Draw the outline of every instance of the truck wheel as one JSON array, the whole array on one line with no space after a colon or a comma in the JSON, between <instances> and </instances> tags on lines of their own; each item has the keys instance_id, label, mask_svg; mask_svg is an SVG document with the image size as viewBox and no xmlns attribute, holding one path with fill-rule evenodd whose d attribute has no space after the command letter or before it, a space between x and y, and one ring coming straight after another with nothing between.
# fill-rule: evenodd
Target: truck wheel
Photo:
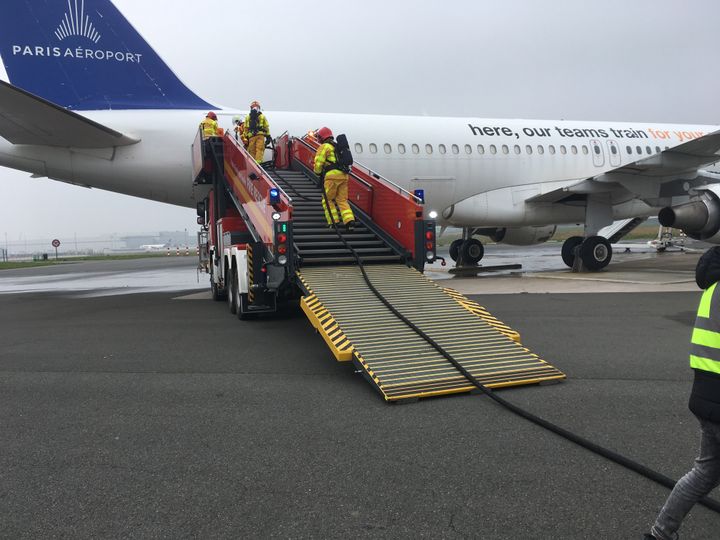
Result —
<instances>
[{"instance_id":1,"label":"truck wheel","mask_svg":"<svg viewBox=\"0 0 720 540\"><path fill-rule=\"evenodd\" d=\"M213 280L211 275L211 285L212 299L215 301L221 301L225 300L226 293L224 289L219 288L217 284Z\"/></svg>"},{"instance_id":2,"label":"truck wheel","mask_svg":"<svg viewBox=\"0 0 720 540\"><path fill-rule=\"evenodd\" d=\"M230 271L227 282L227 292L228 306L231 314L236 314L238 309L237 298L236 276L234 271Z\"/></svg>"},{"instance_id":3,"label":"truck wheel","mask_svg":"<svg viewBox=\"0 0 720 540\"><path fill-rule=\"evenodd\" d=\"M234 290L237 291L236 298L237 296L237 304L236 315L239 320L247 320L252 318L251 314L242 311L241 293L239 291L239 278L236 272L234 275ZM244 303L247 305L247 302Z\"/></svg>"}]
</instances>

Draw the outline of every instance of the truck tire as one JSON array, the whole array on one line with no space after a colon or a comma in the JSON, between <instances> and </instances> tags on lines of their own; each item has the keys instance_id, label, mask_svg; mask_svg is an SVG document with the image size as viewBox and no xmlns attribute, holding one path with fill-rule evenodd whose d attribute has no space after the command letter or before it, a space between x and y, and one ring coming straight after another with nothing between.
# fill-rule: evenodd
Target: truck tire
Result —
<instances>
[{"instance_id":1,"label":"truck tire","mask_svg":"<svg viewBox=\"0 0 720 540\"><path fill-rule=\"evenodd\" d=\"M217 284L213 281L211 275L211 287L212 299L215 301L222 301L226 299L226 294L224 289L219 288Z\"/></svg>"},{"instance_id":2,"label":"truck tire","mask_svg":"<svg viewBox=\"0 0 720 540\"><path fill-rule=\"evenodd\" d=\"M236 277L234 269L229 271L229 276L228 274L226 283L227 293L227 297L229 310L231 314L236 314L238 309L237 294L236 281Z\"/></svg>"}]
</instances>

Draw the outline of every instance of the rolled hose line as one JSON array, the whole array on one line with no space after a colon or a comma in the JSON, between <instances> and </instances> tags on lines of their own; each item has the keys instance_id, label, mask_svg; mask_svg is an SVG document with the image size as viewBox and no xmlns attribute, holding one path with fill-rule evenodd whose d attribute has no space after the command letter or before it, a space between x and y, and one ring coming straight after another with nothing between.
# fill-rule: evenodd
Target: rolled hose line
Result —
<instances>
[{"instance_id":1,"label":"rolled hose line","mask_svg":"<svg viewBox=\"0 0 720 540\"><path fill-rule=\"evenodd\" d=\"M343 243L356 260L365 282L376 297L396 316L435 349L445 358L465 377L485 395L513 413L578 445L639 474L671 490L677 484L672 479L618 453L608 449L533 414L509 402L484 385L474 376L469 372L440 345L395 308L373 285L363 266L361 257L347 242L333 220L332 225ZM707 508L720 514L720 502L707 496L701 498L698 502ZM326 207L330 209L322 177L321 184Z\"/></svg>"}]
</instances>

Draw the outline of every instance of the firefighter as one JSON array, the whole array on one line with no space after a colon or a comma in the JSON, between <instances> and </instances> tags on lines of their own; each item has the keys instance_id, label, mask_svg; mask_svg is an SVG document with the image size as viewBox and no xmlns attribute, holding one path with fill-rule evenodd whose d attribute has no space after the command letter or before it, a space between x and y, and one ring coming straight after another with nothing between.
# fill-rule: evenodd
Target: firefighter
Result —
<instances>
[{"instance_id":1,"label":"firefighter","mask_svg":"<svg viewBox=\"0 0 720 540\"><path fill-rule=\"evenodd\" d=\"M269 124L264 114L262 113L259 101L253 101L250 105L250 113L245 117L244 126L245 139L248 141L247 145L248 151L255 159L259 163L262 161L265 147L265 142L266 138L270 138Z\"/></svg>"},{"instance_id":2,"label":"firefighter","mask_svg":"<svg viewBox=\"0 0 720 540\"><path fill-rule=\"evenodd\" d=\"M332 226L333 222L338 224L341 218L348 231L353 231L355 224L355 218L348 202L348 175L336 166L337 160L335 153L335 145L333 133L328 127L322 127L316 131L316 137L321 143L314 158L314 171L324 182L324 188L330 208L327 208L325 196L322 203L328 225Z\"/></svg>"},{"instance_id":3,"label":"firefighter","mask_svg":"<svg viewBox=\"0 0 720 540\"><path fill-rule=\"evenodd\" d=\"M217 119L217 115L213 111L209 111L203 120L200 124L200 128L202 131L202 136L204 140L210 137L220 136Z\"/></svg>"},{"instance_id":4,"label":"firefighter","mask_svg":"<svg viewBox=\"0 0 720 540\"><path fill-rule=\"evenodd\" d=\"M238 115L233 117L234 131L236 141L240 141L243 145L243 146L247 148L248 142L245 137L244 130L244 123L242 117Z\"/></svg>"}]
</instances>

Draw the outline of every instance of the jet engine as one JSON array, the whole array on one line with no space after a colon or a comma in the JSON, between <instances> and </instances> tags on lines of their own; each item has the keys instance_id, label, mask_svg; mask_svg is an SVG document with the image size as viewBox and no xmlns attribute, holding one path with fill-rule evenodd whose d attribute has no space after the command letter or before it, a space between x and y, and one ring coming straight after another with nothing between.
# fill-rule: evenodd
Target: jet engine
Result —
<instances>
[{"instance_id":1,"label":"jet engine","mask_svg":"<svg viewBox=\"0 0 720 540\"><path fill-rule=\"evenodd\" d=\"M475 230L477 233L488 237L496 243L503 243L512 245L523 246L541 243L548 241L556 233L556 226L551 225L545 226L531 226L507 228L484 228Z\"/></svg>"},{"instance_id":2,"label":"jet engine","mask_svg":"<svg viewBox=\"0 0 720 540\"><path fill-rule=\"evenodd\" d=\"M713 184L704 188L700 194L692 198L689 202L675 206L662 208L657 216L662 226L678 228L690 237L697 240L702 240L712 243L720 243L720 184Z\"/></svg>"}]
</instances>

